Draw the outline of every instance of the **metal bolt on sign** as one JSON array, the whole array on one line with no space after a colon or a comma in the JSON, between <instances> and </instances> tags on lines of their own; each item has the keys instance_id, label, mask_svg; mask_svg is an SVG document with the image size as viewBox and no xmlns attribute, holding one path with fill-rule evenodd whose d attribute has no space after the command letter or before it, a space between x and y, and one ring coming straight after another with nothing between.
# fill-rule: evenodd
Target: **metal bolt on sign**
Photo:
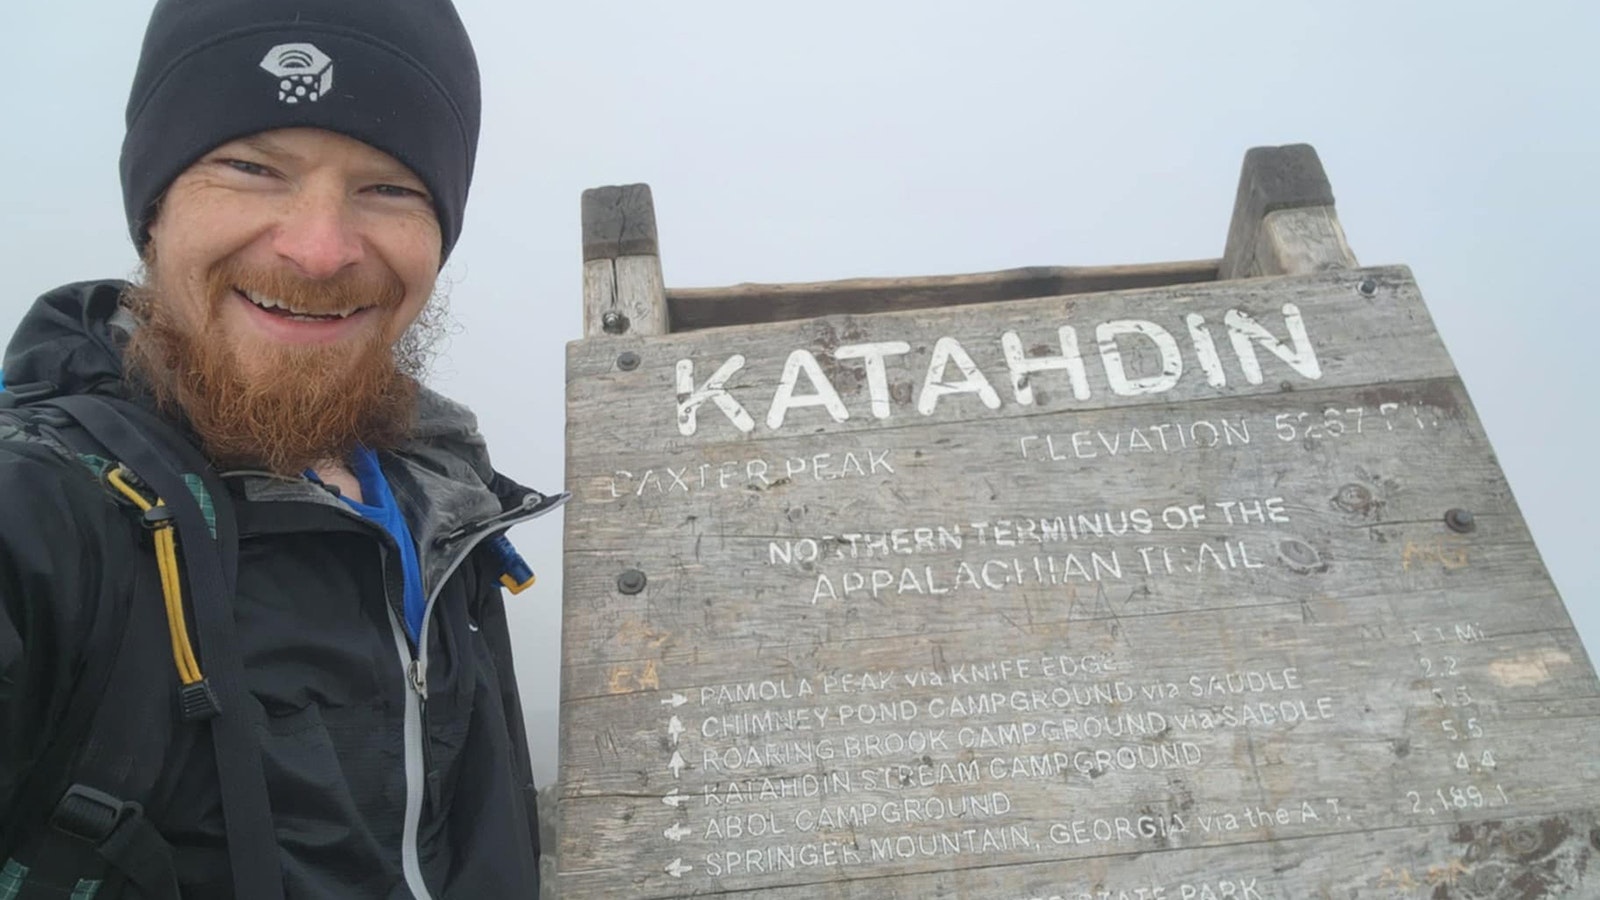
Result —
<instances>
[{"instance_id":1,"label":"metal bolt on sign","mask_svg":"<svg viewBox=\"0 0 1600 900\"><path fill-rule=\"evenodd\" d=\"M1452 531L1463 534L1473 532L1476 527L1474 514L1467 510L1458 508L1454 508L1447 511L1444 518L1446 524Z\"/></svg>"},{"instance_id":2,"label":"metal bolt on sign","mask_svg":"<svg viewBox=\"0 0 1600 900\"><path fill-rule=\"evenodd\" d=\"M619 592L625 595L636 595L643 591L647 583L647 578L644 572L637 569L627 569L618 576L617 585Z\"/></svg>"}]
</instances>

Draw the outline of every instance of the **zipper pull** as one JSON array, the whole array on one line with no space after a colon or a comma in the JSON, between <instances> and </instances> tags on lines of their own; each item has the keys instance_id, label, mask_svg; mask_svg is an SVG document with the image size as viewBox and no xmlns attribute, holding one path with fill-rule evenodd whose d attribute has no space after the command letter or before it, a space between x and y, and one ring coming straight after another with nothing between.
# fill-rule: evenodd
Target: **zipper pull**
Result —
<instances>
[{"instance_id":1,"label":"zipper pull","mask_svg":"<svg viewBox=\"0 0 1600 900\"><path fill-rule=\"evenodd\" d=\"M570 495L566 494L548 495L529 490L522 497L517 507L503 511L479 520L466 523L434 539L435 546L442 547L476 531L493 528L499 523L514 519L544 507L553 508L564 504Z\"/></svg>"},{"instance_id":2,"label":"zipper pull","mask_svg":"<svg viewBox=\"0 0 1600 900\"><path fill-rule=\"evenodd\" d=\"M420 659L413 659L408 668L408 677L411 687L421 699L427 700L426 664Z\"/></svg>"}]
</instances>

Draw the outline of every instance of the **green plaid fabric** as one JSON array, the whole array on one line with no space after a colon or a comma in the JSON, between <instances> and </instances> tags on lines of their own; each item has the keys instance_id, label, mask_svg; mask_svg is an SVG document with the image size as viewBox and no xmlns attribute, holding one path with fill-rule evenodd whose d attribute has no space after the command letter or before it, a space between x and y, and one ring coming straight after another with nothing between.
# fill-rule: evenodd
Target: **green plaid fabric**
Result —
<instances>
[{"instance_id":1,"label":"green plaid fabric","mask_svg":"<svg viewBox=\"0 0 1600 900\"><path fill-rule=\"evenodd\" d=\"M212 538L215 539L217 535L215 510L213 502L201 478L197 475L185 472L182 477L191 493L200 507L205 518Z\"/></svg>"},{"instance_id":2,"label":"green plaid fabric","mask_svg":"<svg viewBox=\"0 0 1600 900\"><path fill-rule=\"evenodd\" d=\"M0 869L0 900L15 900L26 883L29 868L12 859L7 861L4 867ZM76 884L68 900L93 900L103 883L100 879L79 879Z\"/></svg>"},{"instance_id":3,"label":"green plaid fabric","mask_svg":"<svg viewBox=\"0 0 1600 900\"><path fill-rule=\"evenodd\" d=\"M0 870L0 900L13 900L20 892L24 884L29 869L11 858Z\"/></svg>"},{"instance_id":4,"label":"green plaid fabric","mask_svg":"<svg viewBox=\"0 0 1600 900\"><path fill-rule=\"evenodd\" d=\"M186 486L198 504L207 523L208 529L213 539L217 537L215 506L201 476L185 472L182 476ZM80 461L99 477L103 477L106 471L116 465L113 461L91 454L78 454ZM0 894L0 900L10 900L4 894Z\"/></svg>"},{"instance_id":5,"label":"green plaid fabric","mask_svg":"<svg viewBox=\"0 0 1600 900\"><path fill-rule=\"evenodd\" d=\"M92 454L78 453L79 460L93 472L98 477L102 477L107 469L111 467L111 462L99 456Z\"/></svg>"}]
</instances>

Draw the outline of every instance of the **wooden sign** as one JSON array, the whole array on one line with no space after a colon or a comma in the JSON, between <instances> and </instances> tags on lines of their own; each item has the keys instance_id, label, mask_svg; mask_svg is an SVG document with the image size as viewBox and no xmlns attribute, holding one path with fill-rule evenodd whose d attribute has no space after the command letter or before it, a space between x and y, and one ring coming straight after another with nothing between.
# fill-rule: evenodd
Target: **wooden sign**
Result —
<instances>
[{"instance_id":1,"label":"wooden sign","mask_svg":"<svg viewBox=\"0 0 1600 900\"><path fill-rule=\"evenodd\" d=\"M1041 900L1600 896L1600 687L1408 270L1380 267L649 335L599 335L570 345L565 617L557 896L568 898L978 898Z\"/></svg>"}]
</instances>

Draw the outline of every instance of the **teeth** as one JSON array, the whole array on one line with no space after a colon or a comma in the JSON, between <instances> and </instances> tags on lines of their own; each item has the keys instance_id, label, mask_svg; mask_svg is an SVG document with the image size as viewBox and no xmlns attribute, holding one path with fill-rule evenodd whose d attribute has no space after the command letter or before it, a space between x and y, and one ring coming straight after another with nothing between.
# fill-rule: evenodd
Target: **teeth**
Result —
<instances>
[{"instance_id":1,"label":"teeth","mask_svg":"<svg viewBox=\"0 0 1600 900\"><path fill-rule=\"evenodd\" d=\"M282 309L292 314L293 318L303 321L311 321L327 318L346 318L360 310L355 308L329 313L311 313L304 310L297 309L280 300L253 291L244 290L240 292L251 302L264 309Z\"/></svg>"}]
</instances>

